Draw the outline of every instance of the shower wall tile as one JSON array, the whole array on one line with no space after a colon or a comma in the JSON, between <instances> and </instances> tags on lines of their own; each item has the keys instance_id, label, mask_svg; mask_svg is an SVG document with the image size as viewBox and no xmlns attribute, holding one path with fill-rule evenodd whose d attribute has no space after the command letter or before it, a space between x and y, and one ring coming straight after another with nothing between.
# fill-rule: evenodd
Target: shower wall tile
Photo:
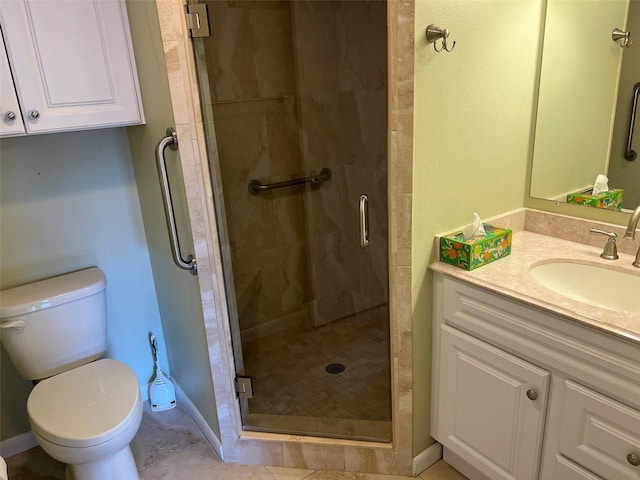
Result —
<instances>
[{"instance_id":1,"label":"shower wall tile","mask_svg":"<svg viewBox=\"0 0 640 480\"><path fill-rule=\"evenodd\" d=\"M249 99L295 92L295 82L292 46L291 41L291 14L287 2L269 2L271 8L263 8L263 2L209 2L211 29L218 35L215 42L211 39L206 41L208 59L213 59L212 66L215 78L214 99L220 101L239 99Z\"/></svg>"},{"instance_id":2,"label":"shower wall tile","mask_svg":"<svg viewBox=\"0 0 640 480\"><path fill-rule=\"evenodd\" d=\"M381 26L386 26L386 2L377 1L365 2L353 1L349 2L341 2L338 17L338 33L340 41L340 57L341 61L340 76L340 91L377 90L386 90L387 82L387 39L381 30Z\"/></svg>"},{"instance_id":3,"label":"shower wall tile","mask_svg":"<svg viewBox=\"0 0 640 480\"><path fill-rule=\"evenodd\" d=\"M332 2L298 1L294 3L294 15L297 51L298 58L313 58L315 62L303 62L298 60L300 94L334 91L345 91L365 89L384 89L387 81L386 58L386 37L380 30L380 25L386 25L386 2ZM317 42L320 37L323 41Z\"/></svg>"},{"instance_id":4,"label":"shower wall tile","mask_svg":"<svg viewBox=\"0 0 640 480\"><path fill-rule=\"evenodd\" d=\"M388 116L387 107L387 101L388 97L386 88L380 89L359 91L355 93L357 110L359 117L360 134L363 147L363 158L364 162L358 164L362 166L379 165L384 165L386 168L387 154L387 136L379 133L387 131Z\"/></svg>"},{"instance_id":5,"label":"shower wall tile","mask_svg":"<svg viewBox=\"0 0 640 480\"><path fill-rule=\"evenodd\" d=\"M341 109L338 95L334 93L328 94L309 94L300 96L300 119L302 143L305 166L310 169L316 169L331 165L345 163L342 161L343 155L339 146Z\"/></svg>"},{"instance_id":6,"label":"shower wall tile","mask_svg":"<svg viewBox=\"0 0 640 480\"><path fill-rule=\"evenodd\" d=\"M306 194L306 205L308 213L308 231L310 237L315 238L341 230L344 224L345 214L345 200L342 194L344 190L344 176L342 173L343 168L339 165L331 165L332 176L331 179L320 186L308 188ZM315 219L320 219L323 221L313 220Z\"/></svg>"},{"instance_id":7,"label":"shower wall tile","mask_svg":"<svg viewBox=\"0 0 640 480\"><path fill-rule=\"evenodd\" d=\"M395 216L397 225L395 234L396 256L396 261L398 266L411 266L411 239L412 231L411 227L412 217L412 194L397 194L396 201L396 207ZM426 212L417 212L416 214L426 215Z\"/></svg>"},{"instance_id":8,"label":"shower wall tile","mask_svg":"<svg viewBox=\"0 0 640 480\"><path fill-rule=\"evenodd\" d=\"M225 183L247 182L256 178L266 181L271 177L280 175L293 177L302 173L298 143L298 134L294 98L287 99L218 105L214 105L214 112L222 174Z\"/></svg>"},{"instance_id":9,"label":"shower wall tile","mask_svg":"<svg viewBox=\"0 0 640 480\"><path fill-rule=\"evenodd\" d=\"M185 88L184 79L182 68L181 47L180 43L176 41L169 41L164 43L164 48L167 72L170 89L177 92L184 92ZM180 101L172 96L172 106L174 117L176 124L181 124L188 125L190 120L189 101Z\"/></svg>"},{"instance_id":10,"label":"shower wall tile","mask_svg":"<svg viewBox=\"0 0 640 480\"><path fill-rule=\"evenodd\" d=\"M234 270L239 275L253 275L259 270L262 280L260 290L243 316L242 323L251 327L271 321L278 316L302 306L309 296L307 284L309 274L300 265L306 261L306 248L293 247L305 239L304 205L300 200L300 191L293 190L250 195L247 189L250 180L258 179L265 184L306 175L301 165L295 95L295 79L291 36L291 14L288 2L210 2L212 28L219 33L216 41L206 40L207 57L211 60L213 108L217 132L221 176L226 187L224 196Z\"/></svg>"},{"instance_id":11,"label":"shower wall tile","mask_svg":"<svg viewBox=\"0 0 640 480\"><path fill-rule=\"evenodd\" d=\"M413 190L413 178L412 173L413 163L413 129L407 128L400 128L397 133L397 153L398 163L397 168L398 174L396 180L397 194L411 194ZM409 113L403 113L398 116L398 120L401 125L412 124L413 120L413 112Z\"/></svg>"},{"instance_id":12,"label":"shower wall tile","mask_svg":"<svg viewBox=\"0 0 640 480\"><path fill-rule=\"evenodd\" d=\"M165 44L171 41L176 41L182 43L184 38L184 32L181 20L184 11L181 3L174 0L156 0L156 6L161 28L162 39ZM188 68L186 64L183 64L185 70ZM174 92L172 91L172 98Z\"/></svg>"},{"instance_id":13,"label":"shower wall tile","mask_svg":"<svg viewBox=\"0 0 640 480\"><path fill-rule=\"evenodd\" d=\"M288 93L296 93L296 86L293 47L292 40L292 23L290 2L278 2L274 4L277 8L254 10L254 17L257 45L257 63L256 68L259 80L260 92L262 96L273 96Z\"/></svg>"},{"instance_id":14,"label":"shower wall tile","mask_svg":"<svg viewBox=\"0 0 640 480\"><path fill-rule=\"evenodd\" d=\"M340 59L340 42L338 32L338 24L335 12L338 2L318 2L311 1L297 1L293 3L293 13L298 75L298 85L299 93L302 97L307 94L338 90L339 85ZM305 61L305 59L313 58L313 61Z\"/></svg>"}]
</instances>

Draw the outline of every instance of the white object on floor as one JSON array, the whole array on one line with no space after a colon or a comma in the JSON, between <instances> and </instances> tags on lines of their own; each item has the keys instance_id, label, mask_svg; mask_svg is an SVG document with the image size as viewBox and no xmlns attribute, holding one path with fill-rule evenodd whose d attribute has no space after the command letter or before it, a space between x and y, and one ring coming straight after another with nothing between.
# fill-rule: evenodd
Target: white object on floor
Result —
<instances>
[{"instance_id":1,"label":"white object on floor","mask_svg":"<svg viewBox=\"0 0 640 480\"><path fill-rule=\"evenodd\" d=\"M149 393L151 409L153 412L162 411L174 408L176 405L176 395L174 386L170 380L165 376L159 364L158 357L157 341L155 336L151 332L150 336L150 340L154 356L155 366L155 380L151 383Z\"/></svg>"},{"instance_id":2,"label":"white object on floor","mask_svg":"<svg viewBox=\"0 0 640 480\"><path fill-rule=\"evenodd\" d=\"M8 480L8 476L6 463L2 457L0 455L0 480Z\"/></svg>"}]
</instances>

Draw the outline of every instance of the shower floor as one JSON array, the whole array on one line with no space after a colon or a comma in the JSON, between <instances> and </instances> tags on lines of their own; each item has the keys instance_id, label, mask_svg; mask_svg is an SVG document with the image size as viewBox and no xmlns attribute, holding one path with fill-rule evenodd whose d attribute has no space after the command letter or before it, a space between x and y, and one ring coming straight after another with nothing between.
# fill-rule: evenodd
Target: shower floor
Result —
<instances>
[{"instance_id":1,"label":"shower floor","mask_svg":"<svg viewBox=\"0 0 640 480\"><path fill-rule=\"evenodd\" d=\"M318 327L298 325L276 333L243 343L243 354L246 374L253 378L254 398L249 400L249 415L244 425L254 430L283 431L301 433L305 432L343 437L388 437L391 414L388 310L385 305ZM328 373L326 366L339 363L345 367L341 373ZM365 426L366 432L353 432Z\"/></svg>"}]
</instances>

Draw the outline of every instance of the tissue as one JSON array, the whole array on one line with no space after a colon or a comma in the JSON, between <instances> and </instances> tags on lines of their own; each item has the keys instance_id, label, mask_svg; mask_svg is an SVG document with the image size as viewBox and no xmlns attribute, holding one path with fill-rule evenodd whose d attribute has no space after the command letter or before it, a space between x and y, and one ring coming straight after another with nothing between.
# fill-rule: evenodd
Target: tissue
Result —
<instances>
[{"instance_id":1,"label":"tissue","mask_svg":"<svg viewBox=\"0 0 640 480\"><path fill-rule=\"evenodd\" d=\"M486 232L482 222L478 214L474 212L474 218L471 224L463 228L462 233L464 240L468 240L473 238L477 236L485 236Z\"/></svg>"},{"instance_id":2,"label":"tissue","mask_svg":"<svg viewBox=\"0 0 640 480\"><path fill-rule=\"evenodd\" d=\"M609 190L608 182L609 180L607 176L600 173L596 178L593 189L592 194L594 196L604 193L608 192Z\"/></svg>"}]
</instances>

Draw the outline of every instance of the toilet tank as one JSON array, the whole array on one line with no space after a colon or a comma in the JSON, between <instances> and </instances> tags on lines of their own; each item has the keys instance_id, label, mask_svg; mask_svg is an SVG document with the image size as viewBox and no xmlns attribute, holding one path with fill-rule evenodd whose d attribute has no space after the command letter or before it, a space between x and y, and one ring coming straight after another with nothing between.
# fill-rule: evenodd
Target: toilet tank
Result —
<instances>
[{"instance_id":1,"label":"toilet tank","mask_svg":"<svg viewBox=\"0 0 640 480\"><path fill-rule=\"evenodd\" d=\"M12 362L22 377L31 380L46 378L102 357L107 349L106 297L105 293L106 279L103 272L97 266L73 272L5 290L0 293L0 339Z\"/></svg>"}]
</instances>

